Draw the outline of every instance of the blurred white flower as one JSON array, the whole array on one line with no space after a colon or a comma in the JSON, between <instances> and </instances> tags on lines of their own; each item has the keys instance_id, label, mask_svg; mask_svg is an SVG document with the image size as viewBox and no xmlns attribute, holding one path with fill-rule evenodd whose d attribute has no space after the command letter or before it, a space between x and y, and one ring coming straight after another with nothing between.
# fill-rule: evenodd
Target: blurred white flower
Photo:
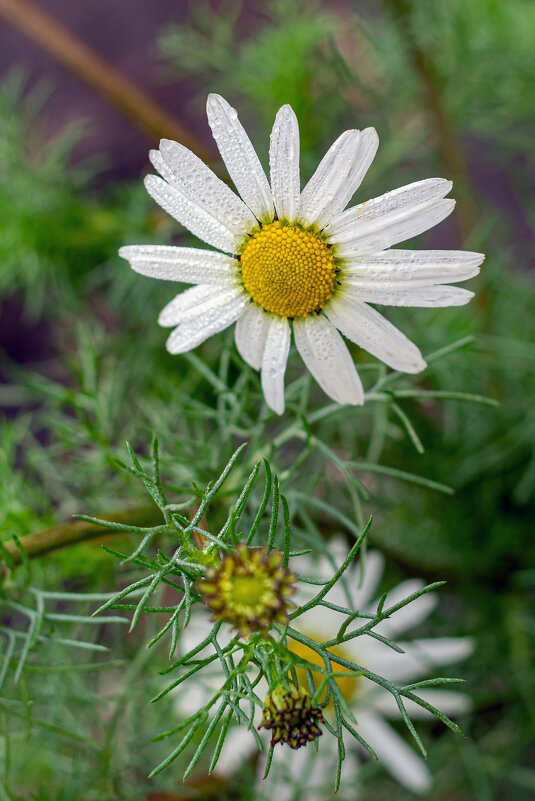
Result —
<instances>
[{"instance_id":1,"label":"blurred white flower","mask_svg":"<svg viewBox=\"0 0 535 801\"><path fill-rule=\"evenodd\" d=\"M436 667L459 661L473 652L473 641L469 638L435 638L400 641L399 637L422 622L437 605L436 594L425 594L400 610L374 628L376 632L394 641L405 652L400 654L377 640L365 635L348 641L335 649L338 654L398 684L408 683L433 676ZM365 678L342 677L338 682L347 703L354 713L358 732L375 749L380 761L400 783L417 792L423 792L430 786L431 777L423 760L389 724L387 719L400 719L399 711L391 693ZM361 560L349 568L343 580L334 586L325 599L333 604L367 612L375 612L378 602L375 596L383 571L384 561L380 552L372 551L366 555L364 574L361 579ZM321 606L317 606L292 622L295 628L318 641L331 639L344 618L341 614ZM470 707L470 697L460 692L438 689L425 689L416 693L449 716L465 713ZM395 604L425 586L421 580L409 580L401 583L388 593L386 607ZM322 556L314 572L319 578L328 579L334 574L332 564ZM412 720L431 716L414 702L407 701L406 706ZM328 546L335 559L342 561L347 550L343 541L336 541ZM310 661L318 661L318 657L309 649L292 641L291 648ZM336 741L331 737L324 737L321 744L330 746L335 759Z\"/></svg>"},{"instance_id":2,"label":"blurred white flower","mask_svg":"<svg viewBox=\"0 0 535 801\"><path fill-rule=\"evenodd\" d=\"M365 635L352 639L333 649L338 654L398 684L404 684L433 676L437 667L463 660L473 651L473 641L470 637L399 640L404 634L427 618L437 604L437 595L429 592L409 604L373 629L378 633L392 640L404 650L400 654L377 640ZM398 707L390 693L364 677L341 677L337 681L344 698L355 716L357 730L376 752L381 763L397 781L416 793L424 792L431 786L431 776L422 758L387 721L400 718ZM276 749L271 774L265 782L261 780L262 770L258 772L257 796L276 797L278 801L291 801L298 786L303 798L331 797L336 761L337 740L327 732L317 741L319 751L310 745L295 752L283 747ZM382 555L375 550L366 554L364 575L361 571L362 560L350 567L325 598L329 603L366 612L375 612L379 600L375 596L382 575L384 563ZM257 748L252 734L243 726L232 726L215 772L224 775L234 772ZM317 606L293 621L292 626L317 641L330 640L346 617L323 606ZM223 682L221 669L217 666L211 675L197 674L199 680L176 696L176 709L183 716L194 713ZM462 692L439 689L424 689L416 693L449 716L462 715L470 709L470 698ZM183 648L187 650L206 638L212 626L207 614L196 614L183 634ZM324 556L315 561L299 558L299 571L327 581L333 574L333 564ZM346 738L347 753L343 768L343 781L356 781L362 748ZM406 580L388 593L386 607L395 604L425 586L421 580ZM313 663L320 664L315 652L288 638L288 645L296 653ZM336 562L342 562L348 550L342 539L329 543L329 550ZM431 718L430 713L407 699L406 706L411 719ZM294 601L301 606L311 597L311 586L300 583ZM267 688L265 684L258 690L260 697Z\"/></svg>"},{"instance_id":3,"label":"blurred white flower","mask_svg":"<svg viewBox=\"0 0 535 801\"><path fill-rule=\"evenodd\" d=\"M448 180L433 178L416 182L345 210L372 162L379 143L375 129L347 130L333 143L302 192L300 186L298 122L292 108L286 104L277 113L270 139L269 157L271 186L235 110L219 95L209 95L207 105L208 120L220 152L241 199L187 148L172 140L162 140L159 149L150 152L151 161L162 177L146 176L146 189L162 208L203 241L220 251L168 246L144 245L122 247L120 253L141 275L198 285L180 293L160 312L160 325L175 327L166 343L170 353L184 353L236 322L236 345L245 362L262 372L262 387L268 405L280 415L284 409L284 378L291 337L291 320L296 347L318 384L335 401L346 404L363 404L365 395L353 361L340 333L396 370L416 374L426 366L418 348L367 303L398 306L438 307L465 304L474 294L464 289L447 285L476 276L484 255L465 251L420 251L388 249L425 231L449 216L455 201L445 198L453 185Z\"/></svg>"}]
</instances>

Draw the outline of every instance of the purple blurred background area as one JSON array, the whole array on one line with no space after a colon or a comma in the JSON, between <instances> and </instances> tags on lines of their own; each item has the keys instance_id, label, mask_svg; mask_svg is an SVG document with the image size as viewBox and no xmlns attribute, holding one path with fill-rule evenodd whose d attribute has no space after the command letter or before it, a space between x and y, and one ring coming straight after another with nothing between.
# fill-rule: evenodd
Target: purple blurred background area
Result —
<instances>
[{"instance_id":1,"label":"purple blurred background area","mask_svg":"<svg viewBox=\"0 0 535 801\"><path fill-rule=\"evenodd\" d=\"M210 135L207 125L196 115L192 115L189 100L195 91L184 83L178 87L165 81L162 65L158 58L156 40L158 33L166 23L184 20L190 3L185 0L93 0L86 2L67 0L47 0L36 4L111 64L123 75L144 91L170 114L176 116L184 125L209 146ZM28 88L44 80L52 91L45 110L47 134L51 135L62 130L67 123L86 121L88 134L76 149L76 157L80 159L96 154L106 154L105 179L124 177L137 174L148 167L147 154L151 139L108 102L69 71L24 34L0 16L0 74L5 77L15 65L22 67L28 77Z\"/></svg>"}]
</instances>

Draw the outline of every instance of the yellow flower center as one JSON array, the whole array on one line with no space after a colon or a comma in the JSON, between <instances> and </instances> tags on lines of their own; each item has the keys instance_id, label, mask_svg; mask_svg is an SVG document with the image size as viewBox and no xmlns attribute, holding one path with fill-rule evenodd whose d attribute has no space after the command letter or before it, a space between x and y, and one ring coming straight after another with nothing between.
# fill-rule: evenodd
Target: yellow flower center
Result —
<instances>
[{"instance_id":1,"label":"yellow flower center","mask_svg":"<svg viewBox=\"0 0 535 801\"><path fill-rule=\"evenodd\" d=\"M266 311L288 318L304 317L313 312L318 312L332 295L336 284L336 264L331 250L317 234L296 225L287 225L277 221L262 227L260 231L252 236L246 245L241 257L242 276L244 285L254 301Z\"/></svg>"},{"instance_id":2,"label":"yellow flower center","mask_svg":"<svg viewBox=\"0 0 535 801\"><path fill-rule=\"evenodd\" d=\"M213 610L215 620L230 622L244 638L254 631L261 631L269 629L273 622L288 623L289 597L294 593L295 576L284 567L284 558L282 553L276 550L270 551L265 547L257 548L249 547L242 543L236 546L235 550L224 557L219 567L208 569L202 579L197 582L197 587L205 604Z\"/></svg>"},{"instance_id":3,"label":"yellow flower center","mask_svg":"<svg viewBox=\"0 0 535 801\"><path fill-rule=\"evenodd\" d=\"M325 664L321 656L309 647L292 639L288 639L288 649L298 656L319 667L324 668ZM335 680L338 687L344 699L349 703L354 697L357 691L357 687L358 677L352 676L339 676ZM306 670L301 667L296 667L296 672L299 686L304 689L309 690L309 684ZM332 647L327 650L341 658L348 658L341 648ZM312 672L314 683L316 687L321 683L322 677L320 673ZM344 673L347 669L332 662L334 672ZM321 704L327 693L326 689L319 701ZM332 707L332 698L327 705ZM316 639L309 635L312 639Z\"/></svg>"}]
</instances>

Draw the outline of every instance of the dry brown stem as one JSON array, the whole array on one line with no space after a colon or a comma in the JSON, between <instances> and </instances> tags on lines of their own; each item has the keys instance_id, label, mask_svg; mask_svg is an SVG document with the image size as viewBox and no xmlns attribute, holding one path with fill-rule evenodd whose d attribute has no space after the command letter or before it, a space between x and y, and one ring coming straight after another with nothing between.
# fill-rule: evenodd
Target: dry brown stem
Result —
<instances>
[{"instance_id":1,"label":"dry brown stem","mask_svg":"<svg viewBox=\"0 0 535 801\"><path fill-rule=\"evenodd\" d=\"M415 70L419 77L427 106L439 144L444 165L450 176L458 185L460 192L459 213L455 216L459 229L460 242L463 242L473 230L477 217L477 205L461 141L449 117L444 103L442 85L431 56L422 46L415 35L412 26L410 3L406 0L383 0L385 5L390 11L407 42L409 54Z\"/></svg>"},{"instance_id":2,"label":"dry brown stem","mask_svg":"<svg viewBox=\"0 0 535 801\"><path fill-rule=\"evenodd\" d=\"M184 145L206 161L213 161L214 157L191 132L129 80L123 76L108 62L48 13L31 0L0 0L0 15L46 51L57 61L106 99L145 132L152 141L165 137L173 139Z\"/></svg>"},{"instance_id":3,"label":"dry brown stem","mask_svg":"<svg viewBox=\"0 0 535 801\"><path fill-rule=\"evenodd\" d=\"M30 559L38 558L60 549L93 540L100 540L104 542L111 536L122 533L118 531L113 531L94 524L83 521L74 521L56 526L24 536L18 541ZM101 516L100 519L131 526L149 526L161 523L161 512L154 506L149 506ZM3 547L9 554L16 565L20 565L23 560L19 549L13 541L3 542Z\"/></svg>"}]
</instances>

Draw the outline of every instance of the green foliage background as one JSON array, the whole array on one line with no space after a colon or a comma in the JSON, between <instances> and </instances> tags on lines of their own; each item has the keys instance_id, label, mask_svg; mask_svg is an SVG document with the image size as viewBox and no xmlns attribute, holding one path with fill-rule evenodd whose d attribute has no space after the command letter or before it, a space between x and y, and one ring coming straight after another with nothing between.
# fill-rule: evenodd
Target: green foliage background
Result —
<instances>
[{"instance_id":1,"label":"green foliage background","mask_svg":"<svg viewBox=\"0 0 535 801\"><path fill-rule=\"evenodd\" d=\"M431 723L425 731L435 783L428 801L528 801L534 794L533 745L535 710L533 599L535 571L532 529L535 484L534 331L533 239L518 240L519 226L534 229L533 103L535 8L530 0L442 0L438 2L329 4L272 2L263 10L261 23L248 30L246 7L229 1L212 14L204 2L192 4L190 22L163 30L159 42L167 80L195 82L194 112L201 114L206 91L220 91L236 106L264 160L269 129L278 106L291 102L301 125L304 177L308 177L326 145L344 128L375 125L382 143L362 190L366 198L433 174L457 179L457 218L471 222L469 236L444 223L439 246L462 247L487 252L474 303L460 309L394 310L388 316L429 353L469 336L475 339L434 364L417 385L420 391L473 393L499 400L499 408L428 397L397 397L426 450L420 454L388 403L376 403L299 428L303 400L310 390L312 411L326 400L308 383L294 354L289 365L290 408L283 422L273 420L262 406L258 377L244 367L231 345L231 333L213 339L190 356L169 357L155 316L173 292L169 286L132 274L116 254L122 243L170 241L178 232L145 195L141 181L99 189L92 169L70 167L70 152L81 131L73 128L44 144L39 121L47 110L39 91L27 94L22 75L13 73L0 92L0 288L5 302L20 310L21 329L50 337L47 355L22 367L4 354L0 403L5 412L0 453L0 531L6 541L68 519L75 512L98 514L144 505L137 482L120 471L114 459L123 457L125 439L145 453L154 430L160 438L166 481L180 497L194 481L208 483L246 434L254 461L268 435L284 440L268 454L297 497L319 486L332 507L348 510L346 476L325 465L347 461L379 464L455 488L454 496L364 468L356 472L371 495L352 489L350 515L375 514L370 543L389 556L385 590L405 575L448 580L440 611L427 626L427 635L473 635L477 641L476 655L462 669L475 703L465 742ZM165 654L144 649L149 630L128 637L120 624L90 629L89 642L111 647L108 655L56 643L38 647L17 685L9 681L0 704L0 799L147 799L158 789L174 793L167 798L250 798L247 775L227 784L198 777L184 790L173 773L145 779L162 752L150 739L174 716L171 704L148 705L160 687L157 671L165 665ZM48 591L102 593L129 579L107 554L87 544L32 563L32 584ZM432 64L436 95L456 145L466 156L469 177L449 174L444 150L414 57L415 42ZM411 799L377 764L364 764L359 799ZM380 376L378 365L356 353L367 388ZM493 177L499 172L516 201L514 209L493 191ZM291 470L302 448L309 448L306 476ZM326 537L340 528L328 514L315 522ZM292 424L304 433L299 445L283 433ZM71 609L67 599L46 598L52 606ZM82 617L94 609L89 601L72 613ZM356 794L343 784L339 797L352 801ZM71 621L76 629L64 637L78 639L82 622ZM395 386L410 391L415 382L407 377ZM179 242L195 244L181 231Z\"/></svg>"}]
</instances>

